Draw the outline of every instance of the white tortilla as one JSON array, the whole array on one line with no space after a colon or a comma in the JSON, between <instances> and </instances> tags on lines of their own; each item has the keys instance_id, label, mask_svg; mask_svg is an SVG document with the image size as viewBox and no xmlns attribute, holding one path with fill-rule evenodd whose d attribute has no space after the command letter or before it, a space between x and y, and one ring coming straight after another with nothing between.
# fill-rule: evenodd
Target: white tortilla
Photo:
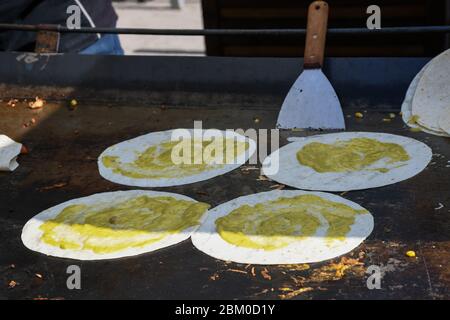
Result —
<instances>
[{"instance_id":1,"label":"white tortilla","mask_svg":"<svg viewBox=\"0 0 450 320\"><path fill-rule=\"evenodd\" d=\"M417 121L421 126L433 131L442 132L439 122L442 116L443 116L450 112L450 50L445 51L445 52L433 59L425 70L420 79L417 86L412 103L412 114L418 117Z\"/></svg>"},{"instance_id":2,"label":"white tortilla","mask_svg":"<svg viewBox=\"0 0 450 320\"><path fill-rule=\"evenodd\" d=\"M48 209L35 216L27 222L23 229L21 238L25 246L31 250L36 251L51 256L81 260L98 260L113 259L132 256L147 253L179 243L189 238L192 234L206 218L207 212L201 218L198 226L191 227L182 231L182 232L169 235L158 241L142 247L134 248L130 248L112 253L102 254L97 253L90 250L77 250L63 249L53 246L41 241L41 237L43 233L39 228L45 222L54 218L65 208L70 205L78 204L93 205L103 204L107 207L111 207L115 203L126 201L139 196L159 197L163 196L172 197L176 199L197 202L189 197L172 193L149 191L134 190L132 191L122 191L96 194L91 196L68 201Z\"/></svg>"},{"instance_id":3,"label":"white tortilla","mask_svg":"<svg viewBox=\"0 0 450 320\"><path fill-rule=\"evenodd\" d=\"M288 264L311 263L331 259L347 253L355 248L371 234L374 225L373 216L369 213L355 216L355 221L345 239L341 241L334 241L331 245L326 241L327 225L322 225L317 231L315 236L293 242L287 246L276 250L253 249L234 245L224 240L216 230L215 221L219 218L227 215L232 211L244 205L254 205L258 203L276 200L282 197L289 198L301 195L310 194L332 201L347 205L356 210L366 210L357 204L336 195L319 192L307 192L298 190L290 191L275 191L260 193L238 198L223 204L209 211L207 219L202 225L192 236L192 242L197 249L215 258L240 263L271 265L280 264Z\"/></svg>"},{"instance_id":4,"label":"white tortilla","mask_svg":"<svg viewBox=\"0 0 450 320\"><path fill-rule=\"evenodd\" d=\"M21 151L22 144L16 142L11 139L5 135L0 135L0 171L14 171L19 165L16 160Z\"/></svg>"},{"instance_id":5,"label":"white tortilla","mask_svg":"<svg viewBox=\"0 0 450 320\"><path fill-rule=\"evenodd\" d=\"M422 69L415 77L411 83L406 93L405 98L401 106L402 118L405 124L411 128L417 128L424 132L434 135L441 136L448 136L448 134L444 132L431 130L418 124L414 121L412 121L413 116L412 111L412 103L417 87L418 83L426 69L430 63L427 63Z\"/></svg>"},{"instance_id":6,"label":"white tortilla","mask_svg":"<svg viewBox=\"0 0 450 320\"><path fill-rule=\"evenodd\" d=\"M396 183L412 177L416 175L426 168L432 157L432 151L426 144L410 138L395 135L380 133L352 132L343 132L339 133L317 135L301 139L296 142L288 144L275 152L264 160L263 165L263 172L272 160L279 157L279 171L275 174L265 174L271 179L283 184L299 189L329 191L347 191L374 188ZM401 145L411 158L408 161L389 164L383 159L359 171L318 173L312 167L304 166L298 162L296 155L304 146L313 142L317 142L327 144L333 144L340 141L350 140L355 138L366 138L375 139L381 142L388 143L395 143ZM382 173L373 169L383 167L390 169L388 173Z\"/></svg>"},{"instance_id":7,"label":"white tortilla","mask_svg":"<svg viewBox=\"0 0 450 320\"><path fill-rule=\"evenodd\" d=\"M136 152L141 152L154 145L171 140L173 130L168 131L156 132L148 134L117 144L106 149L98 158L98 164L100 175L108 180L119 184L131 186L146 187L165 187L189 184L210 179L217 176L222 175L236 169L242 165L253 155L256 150L256 142L244 136L231 131L221 131L224 137L230 138L234 138L238 141L245 141L249 143L249 149L244 153L237 157L235 163L231 164L224 164L210 170L189 176L182 176L175 178L165 178L155 179L137 178L129 177L113 172L114 169L106 168L101 161L104 156L117 156L121 160L125 162L129 162L136 159ZM188 129L191 133L195 130Z\"/></svg>"}]
</instances>

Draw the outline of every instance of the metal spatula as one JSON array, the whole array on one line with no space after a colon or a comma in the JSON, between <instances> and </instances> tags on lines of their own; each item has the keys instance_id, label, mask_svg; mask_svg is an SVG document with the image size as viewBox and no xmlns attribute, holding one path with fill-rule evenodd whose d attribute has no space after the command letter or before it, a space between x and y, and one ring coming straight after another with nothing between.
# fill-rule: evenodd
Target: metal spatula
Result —
<instances>
[{"instance_id":1,"label":"metal spatula","mask_svg":"<svg viewBox=\"0 0 450 320\"><path fill-rule=\"evenodd\" d=\"M336 94L331 84L322 71L322 67L324 59L329 7L327 3L323 1L315 1L309 6L307 31L303 73L299 76L285 98L277 122L277 128L286 129L300 128L309 129L345 129L345 122L341 106Z\"/></svg>"}]
</instances>

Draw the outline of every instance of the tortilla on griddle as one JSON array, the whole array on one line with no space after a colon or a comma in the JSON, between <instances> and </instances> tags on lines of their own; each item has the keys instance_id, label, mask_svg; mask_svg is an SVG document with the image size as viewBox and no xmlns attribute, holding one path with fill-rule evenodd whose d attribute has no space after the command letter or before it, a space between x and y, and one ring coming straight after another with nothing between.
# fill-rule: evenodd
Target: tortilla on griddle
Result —
<instances>
[{"instance_id":1,"label":"tortilla on griddle","mask_svg":"<svg viewBox=\"0 0 450 320\"><path fill-rule=\"evenodd\" d=\"M170 157L171 152L179 142L171 140L175 130L151 133L117 144L106 149L99 157L98 161L99 171L102 177L113 182L125 185L144 187L162 187L183 185L206 180L229 172L239 167L247 161L257 149L255 141L232 131L208 130L202 130L196 129L196 133L200 135L209 133L222 135L223 155L221 162L207 161L198 164L175 164ZM232 149L225 146L231 140L236 151L232 159L225 155ZM193 139L192 145L202 144L205 155L210 141L198 141ZM181 129L190 132L194 138L194 129ZM194 157L195 149L191 155ZM150 163L151 167L146 168Z\"/></svg>"},{"instance_id":2,"label":"tortilla on griddle","mask_svg":"<svg viewBox=\"0 0 450 320\"><path fill-rule=\"evenodd\" d=\"M283 184L300 189L326 191L347 191L374 188L396 183L412 177L424 170L432 158L432 151L426 144L413 139L395 135L380 133L352 132L337 133L312 136L300 139L281 148L265 159L263 163L263 170L265 174L265 167L272 162L272 158L279 159L279 170L276 174L266 173L269 178Z\"/></svg>"},{"instance_id":3,"label":"tortilla on griddle","mask_svg":"<svg viewBox=\"0 0 450 320\"><path fill-rule=\"evenodd\" d=\"M27 248L47 255L82 260L97 260L112 259L137 255L150 252L179 243L189 238L193 231L204 221L209 205L194 200L182 195L170 193L134 190L136 191L122 191L98 194L65 202L40 213L27 222L22 231L22 241Z\"/></svg>"},{"instance_id":4,"label":"tortilla on griddle","mask_svg":"<svg viewBox=\"0 0 450 320\"><path fill-rule=\"evenodd\" d=\"M450 50L445 51L445 52L433 59L425 70L420 79L417 86L412 103L412 114L417 118L416 122L427 129L437 132L442 132L439 122L442 117L450 112Z\"/></svg>"},{"instance_id":5,"label":"tortilla on griddle","mask_svg":"<svg viewBox=\"0 0 450 320\"><path fill-rule=\"evenodd\" d=\"M21 151L22 144L16 142L11 139L5 135L0 135L0 171L14 171L19 165L16 160Z\"/></svg>"},{"instance_id":6,"label":"tortilla on griddle","mask_svg":"<svg viewBox=\"0 0 450 320\"><path fill-rule=\"evenodd\" d=\"M419 81L429 64L429 63L423 67L421 71L417 74L411 83L407 91L403 102L401 107L402 117L405 124L411 128L415 128L419 129L424 132L435 135L440 136L448 136L448 134L444 132L431 130L425 127L424 127L417 123L417 117L414 117L412 113L412 103Z\"/></svg>"},{"instance_id":7,"label":"tortilla on griddle","mask_svg":"<svg viewBox=\"0 0 450 320\"><path fill-rule=\"evenodd\" d=\"M282 264L312 263L334 258L344 254L354 249L369 236L373 229L374 224L372 215L368 211L357 204L338 196L332 194L317 192L275 190L241 197L222 204L210 211L206 220L202 225L192 236L192 242L197 249L215 258L240 263L271 265Z\"/></svg>"}]
</instances>

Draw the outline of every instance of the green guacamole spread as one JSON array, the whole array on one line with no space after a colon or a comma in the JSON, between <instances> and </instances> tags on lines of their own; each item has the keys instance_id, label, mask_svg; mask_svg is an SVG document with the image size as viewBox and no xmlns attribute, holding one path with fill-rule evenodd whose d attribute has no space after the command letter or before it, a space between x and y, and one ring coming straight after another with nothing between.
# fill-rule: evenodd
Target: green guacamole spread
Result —
<instances>
[{"instance_id":1,"label":"green guacamole spread","mask_svg":"<svg viewBox=\"0 0 450 320\"><path fill-rule=\"evenodd\" d=\"M110 206L104 204L100 206L76 205L70 205L65 208L54 218L41 225L40 229L43 233L41 240L47 244L63 249L82 250L91 250L98 254L104 254L116 252L129 248L139 248L158 241L171 234L177 233L188 228L199 224L199 220L210 206L205 203L183 200L179 200L172 197L158 197L141 196Z\"/></svg>"},{"instance_id":2,"label":"green guacamole spread","mask_svg":"<svg viewBox=\"0 0 450 320\"><path fill-rule=\"evenodd\" d=\"M214 142L197 140L169 141L156 145L150 147L141 153L137 153L136 158L133 162L122 162L117 156L104 156L101 160L104 166L113 170L113 172L124 176L139 179L151 179L174 178L190 176L207 171L222 167L225 164L232 163L250 147L247 142L236 141L233 139L223 139L219 141ZM185 157L184 152L190 150L186 161L182 163L177 163L172 160L174 154L180 158ZM217 149L222 152L216 155ZM221 161L214 161L219 159Z\"/></svg>"},{"instance_id":3,"label":"green guacamole spread","mask_svg":"<svg viewBox=\"0 0 450 320\"><path fill-rule=\"evenodd\" d=\"M324 221L321 221L320 216L326 220L329 225L326 236L327 241L342 240L350 230L355 221L355 216L361 214L368 214L367 210L356 210L346 205L328 200L315 195L300 195L292 198L283 198L254 205L244 205L234 210L227 215L216 220L216 229L223 239L233 245L255 249L274 250L284 247L293 242L315 235L319 227L324 226Z\"/></svg>"},{"instance_id":4,"label":"green guacamole spread","mask_svg":"<svg viewBox=\"0 0 450 320\"><path fill-rule=\"evenodd\" d=\"M382 159L387 159L387 164L392 164L409 160L410 158L408 154L402 146L394 143L384 143L374 139L364 138L357 138L334 144L327 144L315 142L305 145L297 154L297 159L301 165L307 166L320 173L358 171L364 169ZM388 172L389 168L376 168L375 170L384 173Z\"/></svg>"}]
</instances>

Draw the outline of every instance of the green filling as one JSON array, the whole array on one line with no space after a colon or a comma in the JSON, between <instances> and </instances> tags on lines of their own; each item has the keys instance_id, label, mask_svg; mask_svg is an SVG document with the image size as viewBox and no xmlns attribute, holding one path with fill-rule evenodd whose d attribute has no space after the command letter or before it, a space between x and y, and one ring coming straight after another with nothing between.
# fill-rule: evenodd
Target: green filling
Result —
<instances>
[{"instance_id":1,"label":"green filling","mask_svg":"<svg viewBox=\"0 0 450 320\"><path fill-rule=\"evenodd\" d=\"M302 195L290 198L281 198L277 200L257 204L253 206L244 205L234 210L227 215L216 220L216 228L221 237L229 243L237 246L255 249L273 250L285 247L293 242L314 236L323 223L318 217L322 216L329 224L326 235L327 241L343 240L355 222L355 216L361 214L368 214L367 210L356 210L346 205L324 199L315 195Z\"/></svg>"},{"instance_id":2,"label":"green filling","mask_svg":"<svg viewBox=\"0 0 450 320\"><path fill-rule=\"evenodd\" d=\"M301 165L310 167L319 173L359 171L383 159L388 159L387 163L390 164L406 161L410 159L409 155L402 146L394 143L384 143L374 139L364 138L356 138L348 141L340 142L333 144L327 144L314 142L304 146L297 154L297 159ZM376 168L374 170L385 173L391 169L385 168Z\"/></svg>"},{"instance_id":3,"label":"green filling","mask_svg":"<svg viewBox=\"0 0 450 320\"><path fill-rule=\"evenodd\" d=\"M137 153L135 161L128 163L122 162L119 157L111 156L104 156L101 160L104 166L113 170L114 173L133 178L140 179L150 179L173 178L191 176L203 172L219 168L228 163L234 163L238 156L244 153L250 147L247 142L236 141L233 139L217 139L210 142L199 140L167 141L150 147L141 153ZM182 163L177 163L172 160L174 155L180 158L187 160Z\"/></svg>"},{"instance_id":4,"label":"green filling","mask_svg":"<svg viewBox=\"0 0 450 320\"><path fill-rule=\"evenodd\" d=\"M105 206L70 205L65 208L53 219L47 221L39 227L43 234L41 240L48 244L62 249L83 250L91 250L96 253L101 254L111 253L130 248L139 248L161 240L167 236L181 231L199 224L199 220L209 207L209 204L185 200L179 200L172 197L158 197L140 196L130 200L124 201L109 207Z\"/></svg>"}]
</instances>

